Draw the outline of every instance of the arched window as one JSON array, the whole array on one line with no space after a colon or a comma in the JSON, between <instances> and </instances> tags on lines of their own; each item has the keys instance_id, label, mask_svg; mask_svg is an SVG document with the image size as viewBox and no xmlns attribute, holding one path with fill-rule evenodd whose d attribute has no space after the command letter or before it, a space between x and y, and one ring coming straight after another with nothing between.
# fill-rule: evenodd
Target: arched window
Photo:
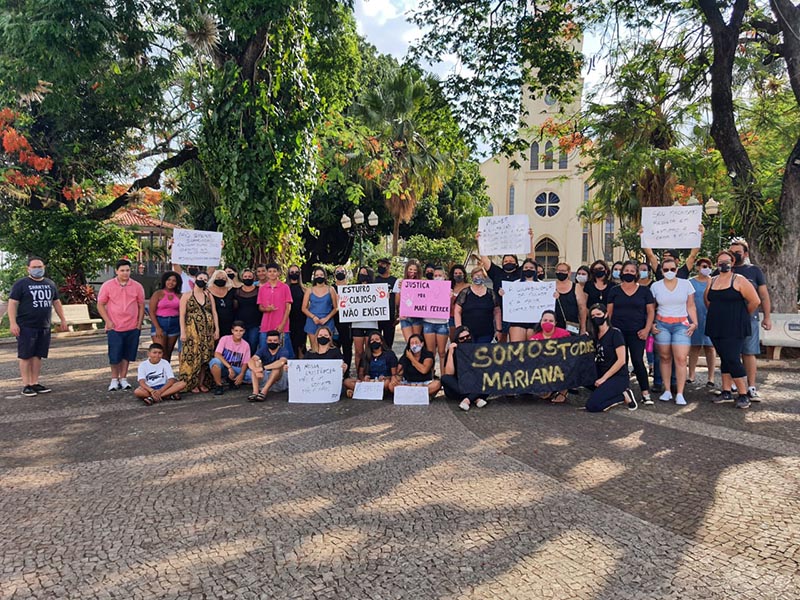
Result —
<instances>
[{"instance_id":1,"label":"arched window","mask_svg":"<svg viewBox=\"0 0 800 600\"><path fill-rule=\"evenodd\" d=\"M511 185L509 191L509 203L508 214L513 216L515 208L515 189L514 185Z\"/></svg>"},{"instance_id":2,"label":"arched window","mask_svg":"<svg viewBox=\"0 0 800 600\"><path fill-rule=\"evenodd\" d=\"M544 238L535 245L535 258L536 262L544 267L547 279L551 279L555 277L555 268L559 261L559 250L557 245L551 238Z\"/></svg>"},{"instance_id":3,"label":"arched window","mask_svg":"<svg viewBox=\"0 0 800 600\"><path fill-rule=\"evenodd\" d=\"M539 153L540 151L538 142L532 142L530 149L530 170L539 170Z\"/></svg>"},{"instance_id":4,"label":"arched window","mask_svg":"<svg viewBox=\"0 0 800 600\"><path fill-rule=\"evenodd\" d=\"M545 150L544 169L553 169L554 163L554 154L553 145L551 141L547 141L545 145Z\"/></svg>"},{"instance_id":5,"label":"arched window","mask_svg":"<svg viewBox=\"0 0 800 600\"><path fill-rule=\"evenodd\" d=\"M568 167L568 159L566 151L562 148L559 152L559 164L558 168L561 169L567 169Z\"/></svg>"},{"instance_id":6,"label":"arched window","mask_svg":"<svg viewBox=\"0 0 800 600\"><path fill-rule=\"evenodd\" d=\"M560 208L560 199L557 194L550 192L541 192L535 199L535 212L541 217L552 217L556 215Z\"/></svg>"}]
</instances>

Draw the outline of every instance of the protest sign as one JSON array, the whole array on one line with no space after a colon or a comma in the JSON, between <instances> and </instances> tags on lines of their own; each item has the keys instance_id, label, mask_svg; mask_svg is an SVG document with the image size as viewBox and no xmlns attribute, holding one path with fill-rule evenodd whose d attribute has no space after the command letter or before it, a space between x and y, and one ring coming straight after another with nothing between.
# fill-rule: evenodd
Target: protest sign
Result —
<instances>
[{"instance_id":1,"label":"protest sign","mask_svg":"<svg viewBox=\"0 0 800 600\"><path fill-rule=\"evenodd\" d=\"M337 402L341 396L341 391L343 374L341 360L321 359L323 360L290 360L288 373L289 383L289 403L304 403L313 404Z\"/></svg>"},{"instance_id":2,"label":"protest sign","mask_svg":"<svg viewBox=\"0 0 800 600\"><path fill-rule=\"evenodd\" d=\"M217 266L221 263L222 239L222 232L181 229L176 228L173 232L172 253L171 262L176 264L206 266Z\"/></svg>"},{"instance_id":3,"label":"protest sign","mask_svg":"<svg viewBox=\"0 0 800 600\"><path fill-rule=\"evenodd\" d=\"M412 317L442 319L449 319L450 312L451 283L447 281L427 280L402 280L401 288L400 317Z\"/></svg>"},{"instance_id":4,"label":"protest sign","mask_svg":"<svg viewBox=\"0 0 800 600\"><path fill-rule=\"evenodd\" d=\"M502 283L503 295L503 320L509 323L538 323L541 319L542 312L548 309L553 310L555 306L555 282L508 281Z\"/></svg>"},{"instance_id":5,"label":"protest sign","mask_svg":"<svg viewBox=\"0 0 800 600\"><path fill-rule=\"evenodd\" d=\"M387 284L357 284L341 286L338 293L339 301L339 318L342 323L364 321L380 321L389 319L389 293Z\"/></svg>"},{"instance_id":6,"label":"protest sign","mask_svg":"<svg viewBox=\"0 0 800 600\"><path fill-rule=\"evenodd\" d=\"M702 206L698 205L686 206L648 207L642 208L642 227L641 244L643 248L669 249L700 248L702 235L699 230L702 217Z\"/></svg>"},{"instance_id":7,"label":"protest sign","mask_svg":"<svg viewBox=\"0 0 800 600\"><path fill-rule=\"evenodd\" d=\"M362 400L382 400L384 393L384 383L381 381L360 381L356 383L353 395L353 399Z\"/></svg>"},{"instance_id":8,"label":"protest sign","mask_svg":"<svg viewBox=\"0 0 800 600\"><path fill-rule=\"evenodd\" d=\"M486 344L459 344L457 348L458 380L460 389L489 394L519 394L526 393L541 394L593 384L596 379L594 342L587 336L571 336L566 338L510 343Z\"/></svg>"},{"instance_id":9,"label":"protest sign","mask_svg":"<svg viewBox=\"0 0 800 600\"><path fill-rule=\"evenodd\" d=\"M484 256L510 254L527 254L531 252L531 247L529 218L526 214L492 217L480 217L478 228L480 235L478 239L479 253Z\"/></svg>"},{"instance_id":10,"label":"protest sign","mask_svg":"<svg viewBox=\"0 0 800 600\"><path fill-rule=\"evenodd\" d=\"M427 386L400 385L395 387L394 392L394 405L420 406L425 406L429 405L429 396Z\"/></svg>"}]
</instances>

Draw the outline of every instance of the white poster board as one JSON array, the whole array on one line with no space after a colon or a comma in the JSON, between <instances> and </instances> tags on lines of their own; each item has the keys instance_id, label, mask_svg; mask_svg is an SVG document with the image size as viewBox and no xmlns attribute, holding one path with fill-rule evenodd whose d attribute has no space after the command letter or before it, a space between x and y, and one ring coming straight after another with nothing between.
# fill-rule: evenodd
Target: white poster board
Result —
<instances>
[{"instance_id":1,"label":"white poster board","mask_svg":"<svg viewBox=\"0 0 800 600\"><path fill-rule=\"evenodd\" d=\"M479 252L482 256L513 254L526 254L531 253L530 227L528 214L519 215L513 215L490 217L480 217L478 228L480 235L478 239Z\"/></svg>"},{"instance_id":2,"label":"white poster board","mask_svg":"<svg viewBox=\"0 0 800 600\"><path fill-rule=\"evenodd\" d=\"M356 382L356 384L352 399L363 400L382 400L384 395L384 383L381 381L371 381L367 382L363 381Z\"/></svg>"},{"instance_id":3,"label":"white poster board","mask_svg":"<svg viewBox=\"0 0 800 600\"><path fill-rule=\"evenodd\" d=\"M643 248L656 249L676 249L697 248L701 246L702 235L699 230L701 224L703 207L700 205L694 206L642 207L642 227L641 244Z\"/></svg>"},{"instance_id":4,"label":"white poster board","mask_svg":"<svg viewBox=\"0 0 800 600\"><path fill-rule=\"evenodd\" d=\"M365 321L380 321L389 319L389 295L388 284L358 284L341 286L338 291L339 303L339 318L342 323Z\"/></svg>"},{"instance_id":5,"label":"white poster board","mask_svg":"<svg viewBox=\"0 0 800 600\"><path fill-rule=\"evenodd\" d=\"M416 386L410 385L400 385L395 387L394 392L394 405L425 406L429 405L429 396L427 386L420 385Z\"/></svg>"},{"instance_id":6,"label":"white poster board","mask_svg":"<svg viewBox=\"0 0 800 600\"><path fill-rule=\"evenodd\" d=\"M181 229L175 228L173 232L172 255L171 259L172 263L183 265L217 266L221 263L222 240L222 232Z\"/></svg>"},{"instance_id":7,"label":"white poster board","mask_svg":"<svg viewBox=\"0 0 800 600\"><path fill-rule=\"evenodd\" d=\"M555 282L510 281L502 283L503 295L503 320L510 323L538 323L544 310L555 310Z\"/></svg>"},{"instance_id":8,"label":"white poster board","mask_svg":"<svg viewBox=\"0 0 800 600\"><path fill-rule=\"evenodd\" d=\"M288 360L289 396L289 403L303 403L312 404L333 403L340 400L343 374L341 360L322 359L322 360Z\"/></svg>"}]
</instances>

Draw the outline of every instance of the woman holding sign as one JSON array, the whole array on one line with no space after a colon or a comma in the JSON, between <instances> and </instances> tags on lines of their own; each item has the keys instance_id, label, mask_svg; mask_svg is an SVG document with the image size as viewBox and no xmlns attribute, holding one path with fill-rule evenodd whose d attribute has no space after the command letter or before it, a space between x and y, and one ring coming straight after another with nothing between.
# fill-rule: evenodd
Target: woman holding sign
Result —
<instances>
[{"instance_id":1,"label":"woman holding sign","mask_svg":"<svg viewBox=\"0 0 800 600\"><path fill-rule=\"evenodd\" d=\"M395 387L402 385L426 386L430 396L435 395L441 387L441 383L434 379L434 354L425 348L422 336L413 333L409 339L403 355L398 362L398 373L400 380L391 380L389 386L389 391L394 392Z\"/></svg>"},{"instance_id":2,"label":"woman holding sign","mask_svg":"<svg viewBox=\"0 0 800 600\"><path fill-rule=\"evenodd\" d=\"M354 349L355 364L359 365L364 354L367 338L373 331L378 329L378 322L376 321L357 321L350 323ZM365 266L361 266L358 271L357 284L370 284L374 283L374 273L372 269Z\"/></svg>"},{"instance_id":3,"label":"woman holding sign","mask_svg":"<svg viewBox=\"0 0 800 600\"><path fill-rule=\"evenodd\" d=\"M317 328L315 337L316 346L317 350L304 353L303 359L314 360L338 360L342 361L342 369L345 374L350 366L344 362L342 352L334 345L332 328L327 325L322 325Z\"/></svg>"},{"instance_id":4,"label":"woman holding sign","mask_svg":"<svg viewBox=\"0 0 800 600\"><path fill-rule=\"evenodd\" d=\"M536 323L529 322L527 323L508 323L509 327L509 342L515 342L524 341L532 336L536 327ZM520 272L519 281L533 282L538 281L537 268L536 262L531 258L526 258L523 262ZM497 292L501 297L504 292L501 287Z\"/></svg>"},{"instance_id":5,"label":"woman holding sign","mask_svg":"<svg viewBox=\"0 0 800 600\"><path fill-rule=\"evenodd\" d=\"M197 275L192 291L183 294L180 303L180 329L183 346L180 364L180 378L193 393L208 392L210 383L209 362L214 356L214 343L220 336L215 303L213 298L206 289L208 282L208 273L202 272Z\"/></svg>"},{"instance_id":6,"label":"woman holding sign","mask_svg":"<svg viewBox=\"0 0 800 600\"><path fill-rule=\"evenodd\" d=\"M405 279L416 280L420 279L420 265L416 260L412 259L406 263L403 278L396 281L394 287L391 291L395 294L397 311L396 314L400 315L402 281ZM400 319L401 331L406 342L412 334L423 334L423 319L418 317L406 317Z\"/></svg>"},{"instance_id":7,"label":"woman holding sign","mask_svg":"<svg viewBox=\"0 0 800 600\"><path fill-rule=\"evenodd\" d=\"M338 311L338 297L335 289L327 284L327 276L324 268L318 267L312 270L312 286L306 289L302 302L302 311L307 317L304 330L308 337L312 352L317 352L316 339L316 333L319 327L327 325Z\"/></svg>"},{"instance_id":8,"label":"woman holding sign","mask_svg":"<svg viewBox=\"0 0 800 600\"><path fill-rule=\"evenodd\" d=\"M343 384L347 390L347 396L351 397L358 381L379 381L384 383L384 391L390 390L397 373L398 360L395 354L385 343L379 331L375 330L370 333L367 347L362 359L358 365L358 377L346 379Z\"/></svg>"},{"instance_id":9,"label":"woman holding sign","mask_svg":"<svg viewBox=\"0 0 800 600\"><path fill-rule=\"evenodd\" d=\"M439 360L439 365L440 373L443 368L449 337L450 330L449 325L449 318L438 319L434 318L425 318L423 325L425 343L427 350L434 354L438 352ZM446 281L445 269L441 266L435 266L433 278L434 281Z\"/></svg>"}]
</instances>

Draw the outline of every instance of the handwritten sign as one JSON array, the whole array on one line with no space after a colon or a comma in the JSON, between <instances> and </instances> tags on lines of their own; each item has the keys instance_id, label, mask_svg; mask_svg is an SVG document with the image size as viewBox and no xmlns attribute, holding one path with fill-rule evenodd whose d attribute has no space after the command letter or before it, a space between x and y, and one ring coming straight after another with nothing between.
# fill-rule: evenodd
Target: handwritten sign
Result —
<instances>
[{"instance_id":1,"label":"handwritten sign","mask_svg":"<svg viewBox=\"0 0 800 600\"><path fill-rule=\"evenodd\" d=\"M555 304L555 282L510 281L502 283L503 295L503 320L510 323L536 323L540 321L543 310L554 310Z\"/></svg>"},{"instance_id":2,"label":"handwritten sign","mask_svg":"<svg viewBox=\"0 0 800 600\"><path fill-rule=\"evenodd\" d=\"M394 392L394 405L425 406L429 405L429 396L427 386L400 385L395 387Z\"/></svg>"},{"instance_id":3,"label":"handwritten sign","mask_svg":"<svg viewBox=\"0 0 800 600\"><path fill-rule=\"evenodd\" d=\"M353 399L362 400L382 400L384 393L384 383L381 381L360 381L356 383L353 395Z\"/></svg>"},{"instance_id":4,"label":"handwritten sign","mask_svg":"<svg viewBox=\"0 0 800 600\"><path fill-rule=\"evenodd\" d=\"M587 335L548 340L491 344L461 344L457 346L458 381L460 389L476 390L485 393L514 394L529 393L540 394L593 384L597 376L595 365L595 344Z\"/></svg>"},{"instance_id":5,"label":"handwritten sign","mask_svg":"<svg viewBox=\"0 0 800 600\"><path fill-rule=\"evenodd\" d=\"M510 254L529 254L531 249L529 216L526 214L492 217L480 217L478 228L480 235L478 239L479 253L484 256Z\"/></svg>"},{"instance_id":6,"label":"handwritten sign","mask_svg":"<svg viewBox=\"0 0 800 600\"><path fill-rule=\"evenodd\" d=\"M378 321L389 319L389 293L387 284L358 284L341 286L339 290L339 316L341 322Z\"/></svg>"},{"instance_id":7,"label":"handwritten sign","mask_svg":"<svg viewBox=\"0 0 800 600\"><path fill-rule=\"evenodd\" d=\"M314 404L333 403L340 400L343 374L341 360L322 359L322 360L288 360L289 368L288 372L289 384L289 403L301 403Z\"/></svg>"},{"instance_id":8,"label":"handwritten sign","mask_svg":"<svg viewBox=\"0 0 800 600\"><path fill-rule=\"evenodd\" d=\"M450 315L450 307L451 285L449 281L427 280L403 280L401 287L400 316L439 319L448 319Z\"/></svg>"},{"instance_id":9,"label":"handwritten sign","mask_svg":"<svg viewBox=\"0 0 800 600\"><path fill-rule=\"evenodd\" d=\"M180 229L175 229L173 233L172 256L172 262L176 264L206 266L216 266L220 264L222 245L222 232Z\"/></svg>"},{"instance_id":10,"label":"handwritten sign","mask_svg":"<svg viewBox=\"0 0 800 600\"><path fill-rule=\"evenodd\" d=\"M673 248L677 249L690 248L699 248L701 244L700 226L702 217L702 206L690 206L646 207L642 208L642 228L641 243L643 248Z\"/></svg>"}]
</instances>

